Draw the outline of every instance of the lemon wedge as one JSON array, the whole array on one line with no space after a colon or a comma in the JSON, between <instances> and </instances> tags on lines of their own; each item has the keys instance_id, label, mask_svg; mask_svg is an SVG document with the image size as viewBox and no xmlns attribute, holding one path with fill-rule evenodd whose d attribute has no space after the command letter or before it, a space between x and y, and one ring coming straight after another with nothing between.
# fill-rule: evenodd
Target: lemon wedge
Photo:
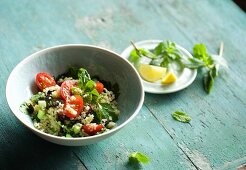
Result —
<instances>
[{"instance_id":1,"label":"lemon wedge","mask_svg":"<svg viewBox=\"0 0 246 170\"><path fill-rule=\"evenodd\" d=\"M161 83L165 85L166 84L170 84L175 82L176 80L177 79L175 74L171 72L168 72L166 76L162 79Z\"/></svg>"},{"instance_id":2,"label":"lemon wedge","mask_svg":"<svg viewBox=\"0 0 246 170\"><path fill-rule=\"evenodd\" d=\"M165 74L167 69L162 67L156 66L145 64L140 64L138 68L139 73L141 77L145 80L150 82L154 82L158 80L162 79L162 78Z\"/></svg>"}]
</instances>

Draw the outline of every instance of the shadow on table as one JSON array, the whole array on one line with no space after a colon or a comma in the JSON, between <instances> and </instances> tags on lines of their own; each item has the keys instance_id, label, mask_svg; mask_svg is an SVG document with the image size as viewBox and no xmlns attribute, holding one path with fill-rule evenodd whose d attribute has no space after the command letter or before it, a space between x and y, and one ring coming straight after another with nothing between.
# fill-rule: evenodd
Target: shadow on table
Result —
<instances>
[{"instance_id":1,"label":"shadow on table","mask_svg":"<svg viewBox=\"0 0 246 170\"><path fill-rule=\"evenodd\" d=\"M35 135L30 131L26 129L20 131L23 133L11 132L5 136L4 140L0 141L1 145L0 152L0 161L1 169L59 169L85 169L83 165L76 157L73 153L73 147L62 146L50 143L42 139Z\"/></svg>"},{"instance_id":2,"label":"shadow on table","mask_svg":"<svg viewBox=\"0 0 246 170\"><path fill-rule=\"evenodd\" d=\"M57 145L46 141L37 136L27 129L23 128L21 133L16 134L13 132L6 136L4 141L0 141L1 145L6 147L0 147L0 161L1 169L43 169L70 169L68 170L75 169L85 170L88 169L95 167L90 160L87 162L87 169L84 165L80 160L81 159L85 159L89 154L102 149L99 145L94 145L77 147L73 147ZM120 169L133 169L135 170L142 169L142 164L130 164L126 159L125 163L116 166L120 166ZM75 154L79 154L77 153L84 155L79 159ZM14 141L10 139L18 139Z\"/></svg>"}]
</instances>

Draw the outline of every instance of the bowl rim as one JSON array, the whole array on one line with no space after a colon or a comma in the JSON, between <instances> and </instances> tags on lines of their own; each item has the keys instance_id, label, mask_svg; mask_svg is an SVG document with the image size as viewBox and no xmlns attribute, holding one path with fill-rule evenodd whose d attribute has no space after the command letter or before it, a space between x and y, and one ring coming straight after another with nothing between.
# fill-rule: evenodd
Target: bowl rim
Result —
<instances>
[{"instance_id":1,"label":"bowl rim","mask_svg":"<svg viewBox=\"0 0 246 170\"><path fill-rule=\"evenodd\" d=\"M6 87L6 91L5 93L8 105L11 111L19 121L27 127L36 132L45 136L46 137L55 139L59 140L70 141L77 141L94 139L109 135L110 134L116 132L122 128L136 117L142 107L144 100L145 95L142 82L140 77L135 67L132 66L128 60L120 56L120 54L108 49L94 45L84 44L65 44L63 45L58 45L46 48L31 54L20 61L13 69L9 75L7 80ZM34 58L39 54L46 51L54 50L62 48L66 48L67 47L84 47L101 50L109 53L113 54L112 56L119 60L121 60L127 63L128 65L136 75L138 79L138 83L140 86L141 93L140 100L136 109L132 115L125 121L121 124L110 130L101 134L93 135L95 136L79 137L68 138L61 136L57 136L46 133L37 129L33 126L30 126L20 119L11 107L9 103L10 103L9 92L11 90L9 86L10 82L10 79L13 75L16 69L22 65L25 64Z\"/></svg>"}]
</instances>

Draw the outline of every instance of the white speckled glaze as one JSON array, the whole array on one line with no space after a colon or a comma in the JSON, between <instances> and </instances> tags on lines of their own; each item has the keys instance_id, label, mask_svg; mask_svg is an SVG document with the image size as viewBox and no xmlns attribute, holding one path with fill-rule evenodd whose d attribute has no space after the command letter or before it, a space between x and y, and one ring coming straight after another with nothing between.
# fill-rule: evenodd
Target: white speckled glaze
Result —
<instances>
[{"instance_id":1,"label":"white speckled glaze","mask_svg":"<svg viewBox=\"0 0 246 170\"><path fill-rule=\"evenodd\" d=\"M110 136L122 128L136 116L141 108L144 100L144 92L140 77L134 67L129 62L113 52L103 48L87 45L63 45L45 49L29 56L19 63L12 71L8 79L6 87L6 97L10 108L16 117L27 127L40 137L48 141L58 144L72 146L77 146L91 144L97 142ZM19 109L20 105L38 91L34 82L35 76L38 72L48 72L55 76L65 72L70 66L80 66L86 68L91 75L99 75L100 79L106 80L112 83L118 83L120 91L120 95L117 100L121 113L117 123L117 127L105 133L91 137L71 138L58 137L44 133L34 128L33 124L29 116L23 113Z\"/></svg>"}]
</instances>

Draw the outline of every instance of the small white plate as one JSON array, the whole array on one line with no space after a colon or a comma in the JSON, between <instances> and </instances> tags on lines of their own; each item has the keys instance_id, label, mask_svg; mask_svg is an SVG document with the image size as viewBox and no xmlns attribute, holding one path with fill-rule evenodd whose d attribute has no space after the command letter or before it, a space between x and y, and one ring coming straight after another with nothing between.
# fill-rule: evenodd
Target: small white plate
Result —
<instances>
[{"instance_id":1,"label":"small white plate","mask_svg":"<svg viewBox=\"0 0 246 170\"><path fill-rule=\"evenodd\" d=\"M173 63L169 64L169 71L174 72L177 77L177 81L172 84L168 85L162 85L160 81L154 82L148 82L142 79L143 84L145 92L151 93L162 94L176 92L185 88L191 84L194 80L195 79L197 74L197 70L195 69L191 69L185 68L181 70L177 70L177 64ZM149 50L153 49L161 42L163 41L159 40L144 40L146 41L142 41L135 43L136 47L140 48L144 48ZM128 59L132 50L134 49L132 45L128 47L121 53L121 57ZM187 50L182 47L178 45L175 46L182 52L185 57L192 57L192 56ZM146 63L148 64L150 60L145 57L141 59L141 63Z\"/></svg>"}]
</instances>

